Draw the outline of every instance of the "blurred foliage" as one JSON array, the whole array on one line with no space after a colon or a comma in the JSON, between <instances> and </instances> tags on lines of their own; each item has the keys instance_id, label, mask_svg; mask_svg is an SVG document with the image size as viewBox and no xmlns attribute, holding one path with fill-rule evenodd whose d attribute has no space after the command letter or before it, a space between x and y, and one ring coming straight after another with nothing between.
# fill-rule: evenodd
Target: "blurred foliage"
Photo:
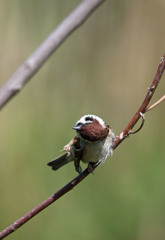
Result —
<instances>
[{"instance_id":1,"label":"blurred foliage","mask_svg":"<svg viewBox=\"0 0 165 240\"><path fill-rule=\"evenodd\" d=\"M123 1L117 1L111 0L106 2L89 18L87 22L67 39L57 51L19 94L7 104L1 112L0 125L1 138L0 143L0 159L1 163L0 174L0 228L3 229L12 223L52 194L77 175L72 163L56 172L51 171L45 164L60 153L59 151L76 134L71 128L82 115L89 113L99 115L119 134L126 125L141 103L156 72L159 61L165 50L165 33L164 29L165 15L165 2L161 0L143 0ZM72 191L52 205L14 233L7 239L80 239L94 240L101 239L126 240L165 239L165 192L164 188L165 152L164 144L165 140L165 118L164 103L161 103L157 108L146 114L146 122L141 132L124 141L116 150L112 159L108 159L105 164L99 167L93 176L90 176ZM2 86L23 62L81 1L34 0L6 0L0 2L0 85ZM164 76L154 96L153 103L164 94L165 83Z\"/></svg>"}]
</instances>

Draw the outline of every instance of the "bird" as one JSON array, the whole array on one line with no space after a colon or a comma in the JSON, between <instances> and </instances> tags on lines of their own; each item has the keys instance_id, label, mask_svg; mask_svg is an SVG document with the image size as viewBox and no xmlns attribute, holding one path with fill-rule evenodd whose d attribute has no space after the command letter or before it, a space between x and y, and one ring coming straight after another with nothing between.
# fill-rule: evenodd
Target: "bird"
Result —
<instances>
[{"instance_id":1,"label":"bird","mask_svg":"<svg viewBox=\"0 0 165 240\"><path fill-rule=\"evenodd\" d=\"M88 114L80 118L80 119L73 128L77 134L63 149L65 153L49 162L48 161L48 166L52 167L52 170L56 170L60 168L66 164L73 161L74 162L75 170L80 174L82 173L82 169L80 165L80 160L84 163L88 163L88 171L93 173L94 167L95 165L99 165L100 163L104 163L108 156L113 154L115 135L110 126L105 123L103 119L95 115Z\"/></svg>"}]
</instances>

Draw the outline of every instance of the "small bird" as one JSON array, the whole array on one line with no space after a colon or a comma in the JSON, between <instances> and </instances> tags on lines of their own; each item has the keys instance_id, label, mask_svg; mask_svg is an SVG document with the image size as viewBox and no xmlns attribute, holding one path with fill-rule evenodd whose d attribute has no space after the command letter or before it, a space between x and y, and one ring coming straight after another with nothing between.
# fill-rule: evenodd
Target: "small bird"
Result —
<instances>
[{"instance_id":1,"label":"small bird","mask_svg":"<svg viewBox=\"0 0 165 240\"><path fill-rule=\"evenodd\" d=\"M80 160L85 163L88 163L88 170L93 173L93 166L105 162L108 156L113 154L113 147L115 136L112 130L100 117L93 115L85 115L79 120L73 128L78 134L62 149L66 152L64 154L49 162L47 166L51 166L53 170L57 170L64 165L74 160L75 169L79 174L83 171L80 165Z\"/></svg>"}]
</instances>

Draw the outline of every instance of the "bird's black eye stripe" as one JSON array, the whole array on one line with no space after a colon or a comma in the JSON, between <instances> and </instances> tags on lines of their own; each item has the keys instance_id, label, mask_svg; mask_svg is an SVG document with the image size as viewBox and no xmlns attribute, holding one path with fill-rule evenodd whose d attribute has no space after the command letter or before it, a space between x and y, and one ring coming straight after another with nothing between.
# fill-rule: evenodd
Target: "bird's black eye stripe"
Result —
<instances>
[{"instance_id":1,"label":"bird's black eye stripe","mask_svg":"<svg viewBox=\"0 0 165 240\"><path fill-rule=\"evenodd\" d=\"M82 125L83 124L79 122L79 123L75 125L78 126Z\"/></svg>"},{"instance_id":2,"label":"bird's black eye stripe","mask_svg":"<svg viewBox=\"0 0 165 240\"><path fill-rule=\"evenodd\" d=\"M93 117L89 117L89 116L85 118L85 121L93 121Z\"/></svg>"}]
</instances>

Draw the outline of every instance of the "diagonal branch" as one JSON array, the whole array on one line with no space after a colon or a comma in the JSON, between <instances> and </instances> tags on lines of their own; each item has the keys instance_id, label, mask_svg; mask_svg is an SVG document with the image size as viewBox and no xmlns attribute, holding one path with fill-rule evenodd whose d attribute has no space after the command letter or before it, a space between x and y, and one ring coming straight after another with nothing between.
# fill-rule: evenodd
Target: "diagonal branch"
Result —
<instances>
[{"instance_id":1,"label":"diagonal branch","mask_svg":"<svg viewBox=\"0 0 165 240\"><path fill-rule=\"evenodd\" d=\"M158 67L158 69L155 76L153 81L150 87L149 87L146 95L143 102L140 107L131 120L127 126L116 140L115 143L115 149L129 134L129 133L131 130L135 125L141 116L140 112L141 113L145 113L147 111L147 107L158 85L165 69L165 53L163 57L161 57L161 61Z\"/></svg>"},{"instance_id":2,"label":"diagonal branch","mask_svg":"<svg viewBox=\"0 0 165 240\"><path fill-rule=\"evenodd\" d=\"M2 239L10 234L16 230L29 220L47 207L65 194L71 190L84 179L90 174L88 170L89 169L85 169L80 175L75 178L70 182L53 195L43 202L21 218L8 227L0 233L0 239ZM141 116L142 114L140 113L145 113L148 105L157 87L160 80L165 69L165 55L164 55L160 64L159 64L157 72L153 81L142 104L128 125L123 131L120 135L115 141L114 146L114 150L129 134L129 133ZM98 166L94 166L95 169Z\"/></svg>"},{"instance_id":3,"label":"diagonal branch","mask_svg":"<svg viewBox=\"0 0 165 240\"><path fill-rule=\"evenodd\" d=\"M0 109L14 96L21 90L28 81L34 75L50 56L63 42L69 35L85 22L89 16L100 4L104 2L104 0L84 0L70 15L63 20L63 21L51 34L38 48L23 64L10 78L6 83L0 90Z\"/></svg>"},{"instance_id":4,"label":"diagonal branch","mask_svg":"<svg viewBox=\"0 0 165 240\"><path fill-rule=\"evenodd\" d=\"M57 192L51 196L43 202L26 214L23 217L16 221L11 225L1 232L0 233L0 239L2 239L4 238L16 230L33 217L50 205L65 194L69 191L73 189L78 183L82 181L85 177L89 175L88 169L87 169L79 175L62 188Z\"/></svg>"}]
</instances>

